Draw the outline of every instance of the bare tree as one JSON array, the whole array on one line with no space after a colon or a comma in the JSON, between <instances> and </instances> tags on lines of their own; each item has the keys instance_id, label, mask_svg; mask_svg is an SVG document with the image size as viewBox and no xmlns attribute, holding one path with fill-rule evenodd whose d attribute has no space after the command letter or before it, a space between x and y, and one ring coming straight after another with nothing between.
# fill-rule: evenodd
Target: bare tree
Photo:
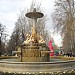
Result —
<instances>
[{"instance_id":1,"label":"bare tree","mask_svg":"<svg viewBox=\"0 0 75 75\"><path fill-rule=\"evenodd\" d=\"M6 27L0 23L0 54L1 56L4 52L5 48L4 49L5 45L5 39L7 36L7 34L5 32Z\"/></svg>"},{"instance_id":2,"label":"bare tree","mask_svg":"<svg viewBox=\"0 0 75 75\"><path fill-rule=\"evenodd\" d=\"M59 32L61 34L63 34L63 46L65 50L71 49L72 51L74 47L73 48L74 42L74 30L73 32L74 24L74 18L75 14L74 16L75 10L75 9L74 5L75 7L74 2L75 4L74 0L56 0L55 3L55 8L56 6L55 12L54 12L52 17L53 17L54 26L55 30Z\"/></svg>"}]
</instances>

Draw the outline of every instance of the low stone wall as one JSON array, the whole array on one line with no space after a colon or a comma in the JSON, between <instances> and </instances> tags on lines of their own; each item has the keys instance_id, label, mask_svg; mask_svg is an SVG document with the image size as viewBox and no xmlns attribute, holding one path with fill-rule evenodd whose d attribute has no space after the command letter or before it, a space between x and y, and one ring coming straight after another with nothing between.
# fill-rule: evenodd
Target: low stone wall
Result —
<instances>
[{"instance_id":1,"label":"low stone wall","mask_svg":"<svg viewBox=\"0 0 75 75\"><path fill-rule=\"evenodd\" d=\"M0 59L10 59L14 58L15 59L19 57L16 56L1 56Z\"/></svg>"},{"instance_id":2,"label":"low stone wall","mask_svg":"<svg viewBox=\"0 0 75 75\"><path fill-rule=\"evenodd\" d=\"M69 70L70 70L75 68L75 61L69 61L55 62L10 62L6 61L8 62L2 61L0 61L0 71L4 72L15 73L33 73L46 72L52 72L63 71L66 70L64 71Z\"/></svg>"},{"instance_id":3,"label":"low stone wall","mask_svg":"<svg viewBox=\"0 0 75 75\"><path fill-rule=\"evenodd\" d=\"M70 60L75 60L75 57L71 57L61 56L52 56L49 58L57 59L61 59L65 61Z\"/></svg>"}]
</instances>

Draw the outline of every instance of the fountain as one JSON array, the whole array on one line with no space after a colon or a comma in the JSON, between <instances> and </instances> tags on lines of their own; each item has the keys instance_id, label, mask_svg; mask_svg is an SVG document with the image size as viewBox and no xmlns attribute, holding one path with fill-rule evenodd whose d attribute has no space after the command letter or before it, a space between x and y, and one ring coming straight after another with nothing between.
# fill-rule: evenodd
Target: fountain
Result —
<instances>
[{"instance_id":1,"label":"fountain","mask_svg":"<svg viewBox=\"0 0 75 75\"><path fill-rule=\"evenodd\" d=\"M23 74L28 75L32 74L34 75L38 73L45 73L45 75L49 75L46 73L51 73L52 71L52 73L56 72L60 72L61 74L61 72L71 70L75 68L75 62L74 60L64 61L55 61L51 62L50 60L50 56L48 55L50 55L50 51L48 47L47 47L43 38L42 35L38 34L36 30L36 26L37 20L38 18L42 18L44 16L43 13L37 12L36 13L36 9L34 9L33 12L30 12L26 14L26 17L31 18L33 21L33 25L31 29L32 29L32 31L31 35L27 34L26 37L27 35L27 39L22 43L24 44L19 45L17 49L18 49L17 54L18 52L18 58L16 62L16 60L14 61L0 61L0 72L2 73L6 73L7 75L12 74L16 75L17 74L21 74L19 75Z\"/></svg>"},{"instance_id":2,"label":"fountain","mask_svg":"<svg viewBox=\"0 0 75 75\"><path fill-rule=\"evenodd\" d=\"M31 29L31 33L32 31L31 35L27 34L26 37L27 35L27 39L23 42L22 46L21 44L20 46L22 50L21 51L21 55L19 60L21 60L23 62L46 62L50 61L50 51L48 47L47 47L43 38L42 35L39 35L36 30L36 27L37 19L43 17L43 13L37 12L36 13L36 9L34 9L33 12L30 12L26 14L26 17L31 18L33 21L33 25Z\"/></svg>"}]
</instances>

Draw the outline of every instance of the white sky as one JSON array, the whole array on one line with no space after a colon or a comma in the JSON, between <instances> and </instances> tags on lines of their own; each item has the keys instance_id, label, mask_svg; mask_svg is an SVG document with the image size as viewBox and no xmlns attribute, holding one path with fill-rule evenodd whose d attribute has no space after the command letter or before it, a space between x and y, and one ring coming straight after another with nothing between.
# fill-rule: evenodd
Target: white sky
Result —
<instances>
[{"instance_id":1,"label":"white sky","mask_svg":"<svg viewBox=\"0 0 75 75\"><path fill-rule=\"evenodd\" d=\"M0 0L0 21L2 24L6 26L7 30L6 30L9 35L11 35L12 32L14 28L15 25L14 25L18 18L20 13L20 11L24 10L25 8L28 8L30 6L32 0ZM49 18L49 23L48 24L53 24L51 23L52 21L51 21L51 15L54 10L54 2L55 0L36 0L36 1L41 2L42 8L44 10L45 13L43 13L48 15L48 18ZM57 41L61 38L59 36L58 39L56 38L57 36L54 37L57 44ZM47 27L50 28L50 27ZM48 26L50 26L48 25ZM34 1L35 1L35 0ZM59 43L60 43L60 42Z\"/></svg>"}]
</instances>

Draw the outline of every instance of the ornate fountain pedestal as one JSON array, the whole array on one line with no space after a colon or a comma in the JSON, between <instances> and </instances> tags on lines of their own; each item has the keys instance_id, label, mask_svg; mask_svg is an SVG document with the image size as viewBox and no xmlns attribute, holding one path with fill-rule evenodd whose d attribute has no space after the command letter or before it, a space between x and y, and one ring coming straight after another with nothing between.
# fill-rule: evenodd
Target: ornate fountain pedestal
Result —
<instances>
[{"instance_id":1,"label":"ornate fountain pedestal","mask_svg":"<svg viewBox=\"0 0 75 75\"><path fill-rule=\"evenodd\" d=\"M29 44L21 45L22 49L21 51L22 51L21 55L22 54L19 59L20 60L23 62L49 62L50 60L50 53L49 55L50 52L47 46L45 45L47 44L36 43L30 44L32 43Z\"/></svg>"},{"instance_id":2,"label":"ornate fountain pedestal","mask_svg":"<svg viewBox=\"0 0 75 75\"><path fill-rule=\"evenodd\" d=\"M43 13L37 12L36 13L36 9L34 9L33 12L30 12L26 14L26 17L31 18L33 21L33 25L31 31L32 29L32 31L31 35L27 34L27 36L26 34L27 38L23 43L21 46L21 56L20 54L19 60L21 60L23 62L46 62L50 61L50 51L48 47L47 47L43 38L42 35L38 34L36 30L36 25L37 19L43 17Z\"/></svg>"}]
</instances>

